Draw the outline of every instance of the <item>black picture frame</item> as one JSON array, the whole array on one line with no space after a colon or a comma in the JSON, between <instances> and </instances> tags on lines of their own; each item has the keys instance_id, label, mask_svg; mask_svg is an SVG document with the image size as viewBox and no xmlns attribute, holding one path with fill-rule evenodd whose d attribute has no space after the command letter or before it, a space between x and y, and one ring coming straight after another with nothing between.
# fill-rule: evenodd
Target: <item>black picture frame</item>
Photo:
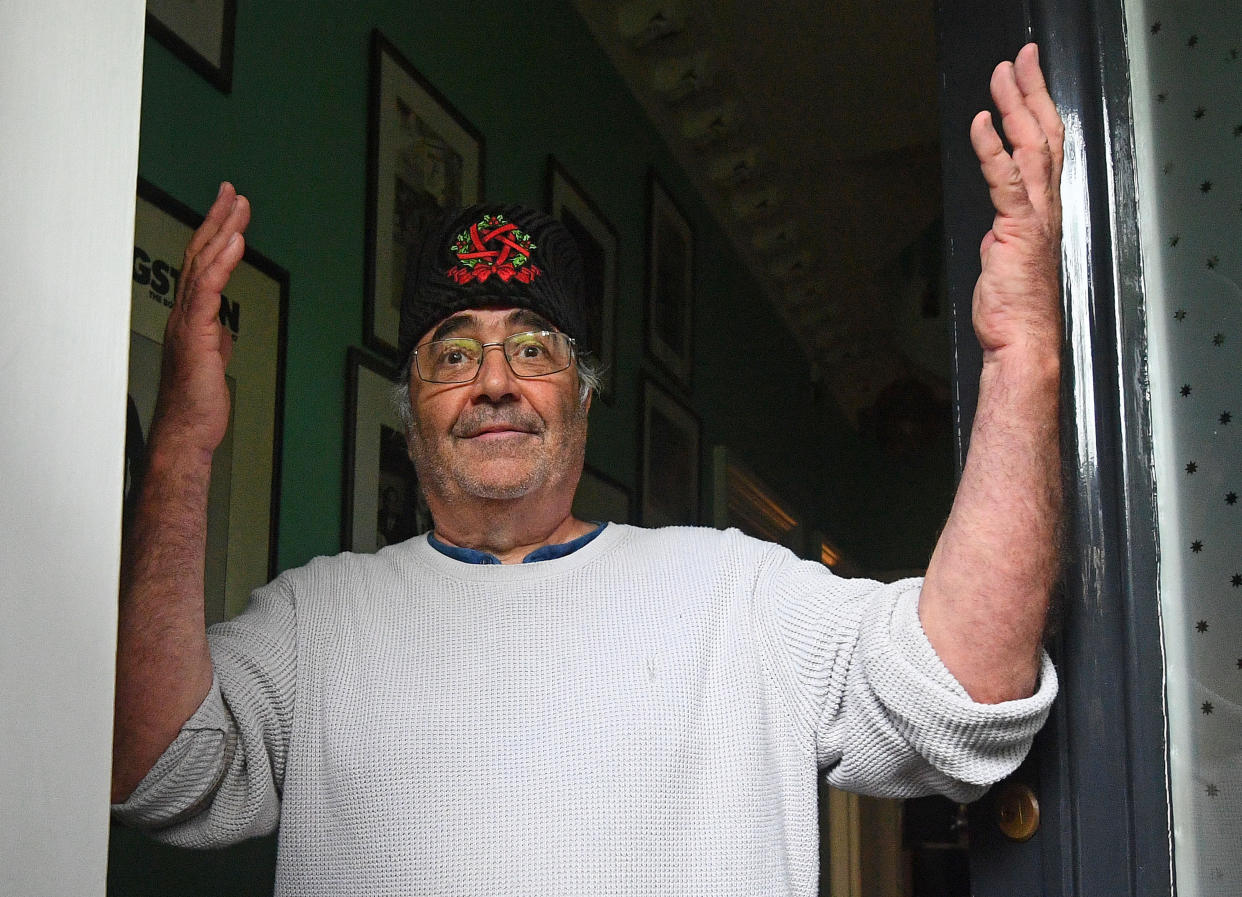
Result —
<instances>
[{"instance_id":1,"label":"black picture frame","mask_svg":"<svg viewBox=\"0 0 1242 897\"><path fill-rule=\"evenodd\" d=\"M598 397L611 405L616 393L616 310L619 288L620 238L616 229L598 205L554 156L549 154L546 177L546 208L553 217L562 222L577 242L583 259L590 333L587 347L604 372Z\"/></svg>"},{"instance_id":2,"label":"black picture frame","mask_svg":"<svg viewBox=\"0 0 1242 897\"><path fill-rule=\"evenodd\" d=\"M251 591L276 576L280 501L284 390L290 281L288 272L248 244L222 298L221 319L232 335L235 344L226 374L232 394L230 426L213 458L213 477L208 499L206 614L208 624L229 618L244 609ZM173 303L183 249L204 216L141 177L137 182L129 368L130 425L127 429L127 490L136 489L141 476L142 444L155 405L164 326Z\"/></svg>"},{"instance_id":3,"label":"black picture frame","mask_svg":"<svg viewBox=\"0 0 1242 897\"><path fill-rule=\"evenodd\" d=\"M590 465L584 465L572 506L572 514L579 519L595 522L612 522L626 524L633 523L634 508L631 490L618 480Z\"/></svg>"},{"instance_id":4,"label":"black picture frame","mask_svg":"<svg viewBox=\"0 0 1242 897\"><path fill-rule=\"evenodd\" d=\"M347 354L345 435L342 488L341 546L343 551L370 552L431 530L432 522L413 465L407 454L404 427L392 402L392 393L397 372L394 366L355 347L349 347Z\"/></svg>"},{"instance_id":5,"label":"black picture frame","mask_svg":"<svg viewBox=\"0 0 1242 897\"><path fill-rule=\"evenodd\" d=\"M370 82L368 104L368 143L364 294L364 346L397 362L400 301L409 246L415 245L425 225L447 206L468 206L484 198L485 137L449 102L377 28L370 38Z\"/></svg>"},{"instance_id":6,"label":"black picture frame","mask_svg":"<svg viewBox=\"0 0 1242 897\"><path fill-rule=\"evenodd\" d=\"M718 529L736 528L756 538L781 544L802 556L805 544L805 535L802 522L796 509L742 462L738 454L724 445L714 445L711 452L711 491L712 525Z\"/></svg>"},{"instance_id":7,"label":"black picture frame","mask_svg":"<svg viewBox=\"0 0 1242 897\"><path fill-rule=\"evenodd\" d=\"M649 377L643 377L640 407L640 521L644 526L691 525L699 523L701 514L700 472L701 468L701 424L696 414L672 393Z\"/></svg>"},{"instance_id":8,"label":"black picture frame","mask_svg":"<svg viewBox=\"0 0 1242 897\"><path fill-rule=\"evenodd\" d=\"M688 219L654 170L649 170L647 200L645 338L647 353L684 388L690 389L693 357L693 310L695 295L695 255L694 234Z\"/></svg>"},{"instance_id":9,"label":"black picture frame","mask_svg":"<svg viewBox=\"0 0 1242 897\"><path fill-rule=\"evenodd\" d=\"M149 34L168 49L179 59L224 94L230 94L232 86L237 5L235 0L202 0L198 3L187 0L147 0L146 27Z\"/></svg>"}]
</instances>

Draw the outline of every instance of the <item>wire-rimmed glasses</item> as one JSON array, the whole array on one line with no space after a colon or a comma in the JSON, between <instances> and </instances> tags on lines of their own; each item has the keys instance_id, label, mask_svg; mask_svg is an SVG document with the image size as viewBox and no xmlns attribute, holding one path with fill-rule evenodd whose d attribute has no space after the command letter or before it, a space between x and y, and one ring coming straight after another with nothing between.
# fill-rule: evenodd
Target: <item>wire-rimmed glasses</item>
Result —
<instances>
[{"instance_id":1,"label":"wire-rimmed glasses","mask_svg":"<svg viewBox=\"0 0 1242 897\"><path fill-rule=\"evenodd\" d=\"M484 343L469 337L454 337L432 341L417 347L413 352L414 366L421 380L434 383L463 383L473 381L481 368L486 349L493 346L501 347L505 358L514 375L520 378L532 378L557 373L569 368L575 356L575 340L560 331L533 330L513 334L498 342Z\"/></svg>"}]
</instances>

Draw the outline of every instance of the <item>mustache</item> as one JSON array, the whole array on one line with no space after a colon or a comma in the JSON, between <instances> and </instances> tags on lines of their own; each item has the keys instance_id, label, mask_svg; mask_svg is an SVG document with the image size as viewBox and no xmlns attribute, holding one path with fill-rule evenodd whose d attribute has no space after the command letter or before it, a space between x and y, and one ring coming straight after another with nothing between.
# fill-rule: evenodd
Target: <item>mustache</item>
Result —
<instances>
[{"instance_id":1,"label":"mustache","mask_svg":"<svg viewBox=\"0 0 1242 897\"><path fill-rule=\"evenodd\" d=\"M495 409L484 406L466 410L456 421L451 431L453 435L459 438L471 438L491 428L503 428L539 434L544 431L544 422L537 414L513 408L505 409Z\"/></svg>"}]
</instances>

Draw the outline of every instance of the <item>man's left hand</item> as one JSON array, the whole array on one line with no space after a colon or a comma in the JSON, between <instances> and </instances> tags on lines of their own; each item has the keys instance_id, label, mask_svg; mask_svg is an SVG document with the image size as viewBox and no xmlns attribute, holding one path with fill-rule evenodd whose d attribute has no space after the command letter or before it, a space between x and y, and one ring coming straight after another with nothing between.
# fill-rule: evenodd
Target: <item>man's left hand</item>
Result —
<instances>
[{"instance_id":1,"label":"man's left hand","mask_svg":"<svg viewBox=\"0 0 1242 897\"><path fill-rule=\"evenodd\" d=\"M1051 591L1059 570L1058 538L1061 504L1058 401L1062 336L1059 275L1061 222L1059 185L1063 156L1063 127L1045 84L1034 45L1026 45L1013 63L1001 63L992 74L991 90L1013 151L1007 152L988 112L978 114L971 125L971 139L996 210L992 226L981 242L982 271L973 294L973 321L984 355L969 448L952 510L929 562L918 610L927 636L947 668L976 701L991 703L1028 697L1037 685L1042 662L1040 647Z\"/></svg>"},{"instance_id":2,"label":"man's left hand","mask_svg":"<svg viewBox=\"0 0 1242 897\"><path fill-rule=\"evenodd\" d=\"M1021 49L1013 63L1003 62L994 70L989 88L1001 116L1002 128L1013 149L1007 152L987 110L979 113L972 122L970 137L997 213L980 246L982 269L973 298L973 323L986 360L1014 346L1056 353L1061 339L1059 288L1061 213L1059 185L1063 161L1063 125L1048 91L1034 43Z\"/></svg>"}]
</instances>

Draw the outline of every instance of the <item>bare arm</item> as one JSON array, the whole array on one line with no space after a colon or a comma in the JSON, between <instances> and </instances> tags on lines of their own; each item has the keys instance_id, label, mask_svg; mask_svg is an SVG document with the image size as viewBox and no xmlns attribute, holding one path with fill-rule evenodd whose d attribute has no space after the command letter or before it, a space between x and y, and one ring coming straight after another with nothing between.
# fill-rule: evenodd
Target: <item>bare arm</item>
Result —
<instances>
[{"instance_id":1,"label":"bare arm","mask_svg":"<svg viewBox=\"0 0 1242 897\"><path fill-rule=\"evenodd\" d=\"M244 252L243 232L249 221L249 203L225 183L202 226L196 231L186 249L174 304L166 326L159 396L148 439L147 468L123 552L121 577L112 784L112 801L125 801L209 692L213 675L204 626L204 584L207 500L212 454L222 439L228 423L229 397L224 372L231 350L231 338L217 320L221 292Z\"/></svg>"},{"instance_id":2,"label":"bare arm","mask_svg":"<svg viewBox=\"0 0 1242 897\"><path fill-rule=\"evenodd\" d=\"M1046 87L1034 45L1027 45L1012 64L1003 62L993 73L991 87L1013 154L1007 153L986 111L972 122L971 138L996 209L994 224L981 243L982 272L973 296L973 323L984 353L979 400L963 475L948 520L929 564L919 605L921 623L942 661L975 700L990 703L1030 696L1035 687L1048 602L1058 573L1057 538L1061 509L1058 421L1059 361L1061 338L1059 256L1061 230L1059 184L1063 154L1063 127Z\"/></svg>"}]
</instances>

